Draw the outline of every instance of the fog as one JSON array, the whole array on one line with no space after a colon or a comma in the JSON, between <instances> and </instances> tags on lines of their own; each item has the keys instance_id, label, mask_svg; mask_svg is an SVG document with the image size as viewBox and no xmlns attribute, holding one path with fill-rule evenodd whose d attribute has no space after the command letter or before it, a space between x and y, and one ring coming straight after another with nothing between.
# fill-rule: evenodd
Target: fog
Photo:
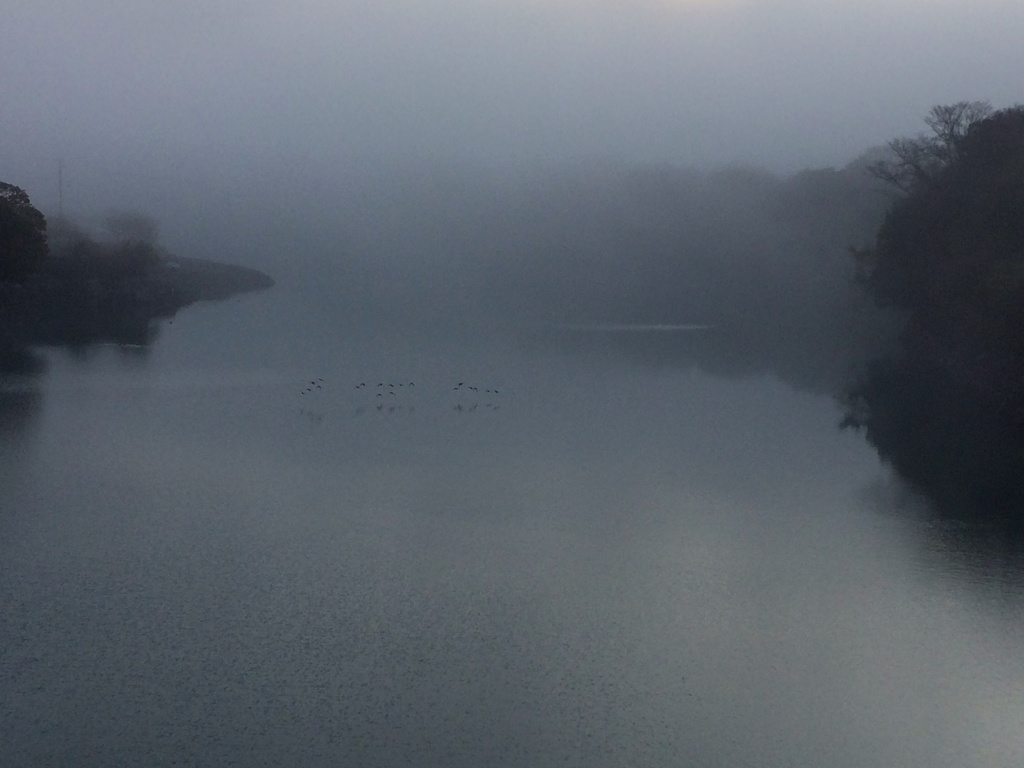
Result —
<instances>
[{"instance_id":1,"label":"fog","mask_svg":"<svg viewBox=\"0 0 1024 768\"><path fill-rule=\"evenodd\" d=\"M923 511L923 502L890 477L862 436L836 428L843 414L832 399L899 333L900 318L879 313L855 288L850 247L869 245L893 196L864 170L889 138L916 133L932 104L987 98L996 107L1020 101L1024 7L1018 0L341 0L178 0L5 0L0 17L0 179L24 188L49 217L62 212L86 233L154 238L171 253L257 267L275 278L273 290L191 307L153 324L152 344L10 351L0 392L0 614L0 644L11 661L0 673L1 752L18 764L236 763L514 765L1019 765L1021 558L1001 539L976 537Z\"/></svg>"},{"instance_id":2,"label":"fog","mask_svg":"<svg viewBox=\"0 0 1024 768\"><path fill-rule=\"evenodd\" d=\"M916 128L918 119L932 104L975 98L1002 104L1018 100L1024 8L1011 0L921 0L846 2L813 0L422 0L271 3L228 0L151 5L124 1L8 0L0 33L0 65L4 130L0 145L0 170L48 201L53 195L52 168L57 158L114 164L116 159L157 175L166 170L167 152L242 162L289 155L374 162L399 158L472 161L507 167L593 157L702 166L751 162L778 171L844 163L860 150Z\"/></svg>"},{"instance_id":3,"label":"fog","mask_svg":"<svg viewBox=\"0 0 1024 768\"><path fill-rule=\"evenodd\" d=\"M378 217L383 238L399 237L436 213L475 204L481 182L495 205L552 194L522 186L554 170L667 166L680 169L757 168L785 177L807 168L842 167L866 150L919 128L920 118L932 104L985 98L1000 106L1018 101L1024 11L1018 2L990 0L968 4L947 0L851 3L786 0L657 0L582 2L575 0L434 0L326 3L188 2L159 7L115 0L100 3L9 0L0 32L0 177L25 188L39 207L95 217L120 207L159 219L164 242L173 250L266 264L269 251L303 235L314 215L338 212L338 228L351 239L351 216ZM582 211L583 200L626 194L626 188L607 193L608 176L577 174L561 195ZM58 199L58 163L62 163L63 199ZM550 222L564 203L553 199Z\"/></svg>"},{"instance_id":4,"label":"fog","mask_svg":"<svg viewBox=\"0 0 1024 768\"><path fill-rule=\"evenodd\" d=\"M262 266L286 283L335 276L353 312L379 312L384 295L418 311L478 303L532 321L722 322L722 302L747 309L756 284L761 305L838 303L846 247L868 240L884 206L866 200L858 179L793 176L806 169L844 168L864 151L917 129L931 104L985 98L998 106L1018 100L1024 10L1017 2L841 2L488 0L322 3L186 2L157 8L119 0L100 3L10 0L0 32L0 178L22 186L48 215L62 210L87 223L124 209L158 220L163 243L173 252ZM683 287L697 279L723 288L699 299ZM560 301L561 316L536 311Z\"/></svg>"}]
</instances>

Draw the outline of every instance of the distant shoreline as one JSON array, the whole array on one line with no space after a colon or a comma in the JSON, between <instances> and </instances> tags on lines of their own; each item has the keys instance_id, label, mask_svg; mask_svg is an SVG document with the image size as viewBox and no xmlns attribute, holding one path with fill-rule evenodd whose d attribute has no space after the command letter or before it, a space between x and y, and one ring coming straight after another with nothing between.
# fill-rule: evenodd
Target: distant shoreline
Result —
<instances>
[{"instance_id":1,"label":"distant shoreline","mask_svg":"<svg viewBox=\"0 0 1024 768\"><path fill-rule=\"evenodd\" d=\"M168 279L171 275L178 273L170 282L178 281L182 286L186 284L195 297L192 301L208 301L224 299L238 294L269 289L275 285L275 281L268 275L254 268L202 259L170 255L163 258L163 279Z\"/></svg>"},{"instance_id":2,"label":"distant shoreline","mask_svg":"<svg viewBox=\"0 0 1024 768\"><path fill-rule=\"evenodd\" d=\"M717 326L713 324L641 324L591 323L593 324L561 324L553 326L557 330L577 332L685 332L709 330L714 330Z\"/></svg>"},{"instance_id":3,"label":"distant shoreline","mask_svg":"<svg viewBox=\"0 0 1024 768\"><path fill-rule=\"evenodd\" d=\"M170 254L149 249L97 256L59 255L48 258L31 277L21 283L0 283L0 347L15 350L37 347L81 346L106 343L141 346L149 345L157 336L159 321L172 317L181 309L196 302L223 300L240 294L269 289L276 283L270 276L253 268Z\"/></svg>"}]
</instances>

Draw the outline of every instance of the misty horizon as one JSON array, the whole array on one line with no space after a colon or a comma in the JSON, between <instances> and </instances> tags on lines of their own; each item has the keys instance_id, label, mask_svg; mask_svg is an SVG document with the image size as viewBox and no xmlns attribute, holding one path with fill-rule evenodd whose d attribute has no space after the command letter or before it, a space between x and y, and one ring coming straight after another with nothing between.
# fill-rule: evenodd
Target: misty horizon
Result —
<instances>
[{"instance_id":1,"label":"misty horizon","mask_svg":"<svg viewBox=\"0 0 1024 768\"><path fill-rule=\"evenodd\" d=\"M11 260L0 297L0 595L0 763L5 765L488 766L818 766L841 768L1004 768L1021 764L1024 680L1024 532L974 489L1019 488L1021 396L1019 313L982 312L962 335L962 315L937 313L965 350L960 367L920 366L904 355L911 308L867 290L863 264L901 262L878 246L902 192L868 171L894 138L920 135L933 105L988 101L996 110L1022 101L1024 2L993 0L267 0L6 0L0 19L0 179L14 198ZM958 230L947 282L915 279L938 297L967 295L975 263L1016 259L1020 229L991 238L989 225ZM1017 310L1013 265L979 273L979 292ZM977 199L1020 180L979 172ZM945 351L925 324L917 336L926 363ZM1007 340L990 360L972 353L1008 328ZM971 429L988 402L999 430ZM932 208L900 229L913 244ZM1011 199L991 216L1018 225ZM1010 434L1010 451L991 450L990 435ZM1024 137L1024 111L1005 130Z\"/></svg>"},{"instance_id":2,"label":"misty horizon","mask_svg":"<svg viewBox=\"0 0 1024 768\"><path fill-rule=\"evenodd\" d=\"M578 162L664 163L703 170L741 164L788 175L805 168L840 167L863 151L919 129L919 118L934 104L985 98L999 107L1021 100L1016 66L1024 10L1010 0L989 0L968 5L947 0L849 4L800 0L665 0L580 2L573 0L426 0L382 4L353 0L335 5L306 0L284 9L272 4L230 2L151 8L117 0L89 5L42 0L14 0L0 35L5 130L0 138L0 177L17 179L44 207L53 208L54 167L61 157L69 166L69 187L79 166L79 205L102 174L148 175L151 184L178 163L252 168L277 162L363 168L412 163L480 166L506 172Z\"/></svg>"}]
</instances>

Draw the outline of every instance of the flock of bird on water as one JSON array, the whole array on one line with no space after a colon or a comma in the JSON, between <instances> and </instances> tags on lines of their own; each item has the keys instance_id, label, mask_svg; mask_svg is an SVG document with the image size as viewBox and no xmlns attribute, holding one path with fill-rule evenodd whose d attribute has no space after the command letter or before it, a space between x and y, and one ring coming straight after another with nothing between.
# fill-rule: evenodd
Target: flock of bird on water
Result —
<instances>
[{"instance_id":1,"label":"flock of bird on water","mask_svg":"<svg viewBox=\"0 0 1024 768\"><path fill-rule=\"evenodd\" d=\"M380 381L375 384L363 381L355 385L354 389L361 395L372 399L357 406L355 412L358 416L369 411L392 414L401 412L411 413L415 411L415 404L408 402L409 396L416 387L415 381L387 382ZM460 381L451 388L455 402L450 402L451 410L457 413L472 413L478 411L496 411L500 409L499 397L502 392L496 388L484 388ZM301 396L312 399L325 389L326 384L323 378L309 379L300 392ZM302 408L299 412L309 419L318 422L322 420L322 414Z\"/></svg>"}]
</instances>

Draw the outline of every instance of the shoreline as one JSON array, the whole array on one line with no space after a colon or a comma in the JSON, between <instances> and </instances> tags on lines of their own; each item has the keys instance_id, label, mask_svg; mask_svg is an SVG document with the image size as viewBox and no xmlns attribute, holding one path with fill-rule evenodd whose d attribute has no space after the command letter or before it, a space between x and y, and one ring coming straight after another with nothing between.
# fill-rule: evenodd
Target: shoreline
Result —
<instances>
[{"instance_id":1,"label":"shoreline","mask_svg":"<svg viewBox=\"0 0 1024 768\"><path fill-rule=\"evenodd\" d=\"M92 344L111 343L145 346L155 340L160 320L172 317L181 309L197 302L223 300L240 294L270 289L276 283L269 275L250 267L149 251L144 258L130 252L113 257L64 255L51 257L29 278L21 283L0 284L0 349L23 351L36 347L84 346Z\"/></svg>"}]
</instances>

